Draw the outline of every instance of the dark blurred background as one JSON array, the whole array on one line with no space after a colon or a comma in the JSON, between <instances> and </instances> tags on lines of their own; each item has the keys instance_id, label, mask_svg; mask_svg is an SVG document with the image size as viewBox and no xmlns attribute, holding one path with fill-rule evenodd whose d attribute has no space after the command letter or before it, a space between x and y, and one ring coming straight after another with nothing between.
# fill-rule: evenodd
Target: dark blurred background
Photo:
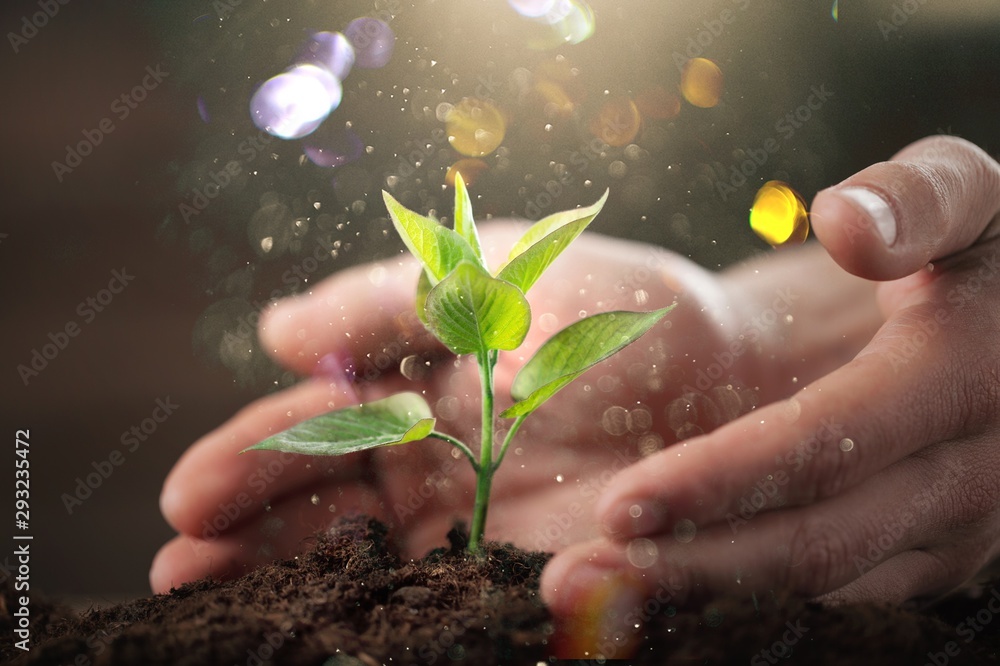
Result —
<instances>
[{"instance_id":1,"label":"dark blurred background","mask_svg":"<svg viewBox=\"0 0 1000 666\"><path fill-rule=\"evenodd\" d=\"M255 311L273 297L302 290L336 269L399 250L379 196L386 187L408 206L448 217L452 190L444 187L447 169L462 157L442 137L442 114L466 97L482 97L505 114L507 131L500 147L484 157L472 189L478 215L534 217L596 200L608 186L612 196L595 230L667 246L713 269L771 250L748 229L747 213L758 187L769 179L786 180L805 197L929 134L946 132L967 138L994 152L1000 137L1000 5L991 0L917 0L848 2L835 19L831 0L592 0L597 32L584 43L540 51L525 48L526 21L501 0L139 1L6 2L0 16L3 87L0 252L2 303L2 429L8 445L0 456L2 532L12 531L15 430L31 429L32 590L102 601L147 594L146 572L154 552L171 534L156 508L160 484L174 461L189 444L255 397L296 380L267 362L250 333ZM344 101L326 125L356 133L362 148L349 165L323 169L305 159L301 141L262 140L248 113L248 99L259 83L283 70L310 30L339 30L363 14L386 17L397 38L393 59L382 69L354 71L346 80ZM676 99L679 64L694 54L715 60L726 80L721 103L707 110ZM606 104L633 100L642 123L620 146L595 146L594 119ZM780 147L739 187L719 188L770 139ZM196 215L183 207L233 163L231 180ZM69 172L53 168L86 133L102 141ZM784 120L823 87L830 93L804 123ZM119 98L145 79L154 85L126 116ZM159 400L178 405L162 423L150 421ZM134 278L117 294L107 290L116 270ZM156 429L124 445L122 435L144 423ZM51 357L36 374L24 371L47 347ZM53 15L33 30L27 26L47 6ZM14 546L0 546L0 562L9 565ZM308 263L319 246L330 260ZM106 117L115 129L94 134Z\"/></svg>"}]
</instances>

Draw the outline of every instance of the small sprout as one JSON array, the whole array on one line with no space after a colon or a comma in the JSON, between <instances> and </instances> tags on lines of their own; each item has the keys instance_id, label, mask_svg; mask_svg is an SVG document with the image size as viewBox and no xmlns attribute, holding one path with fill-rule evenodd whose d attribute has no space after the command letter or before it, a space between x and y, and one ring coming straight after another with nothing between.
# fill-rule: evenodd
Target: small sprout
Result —
<instances>
[{"instance_id":1,"label":"small sprout","mask_svg":"<svg viewBox=\"0 0 1000 666\"><path fill-rule=\"evenodd\" d=\"M525 419L581 374L638 339L664 317L673 306L646 313L616 311L591 315L561 330L544 343L515 376L511 393L515 403L497 416L494 404L494 369L501 351L517 350L527 336L532 316L525 295L552 262L581 234L602 209L609 193L590 207L556 213L533 224L511 250L506 264L495 273L487 266L474 220L468 191L460 173L456 175L455 220L454 230L402 206L388 192L382 192L390 217L407 248L424 266L416 290L416 312L429 331L456 355L474 355L479 368L482 400L482 433L477 455L469 445L435 429L436 419L423 396L409 391L358 406L336 410L300 423L246 450L275 450L314 455L337 455L431 438L444 440L469 459L478 479L468 549L477 552L484 531L492 479ZM497 452L494 445L496 417L512 420Z\"/></svg>"}]
</instances>

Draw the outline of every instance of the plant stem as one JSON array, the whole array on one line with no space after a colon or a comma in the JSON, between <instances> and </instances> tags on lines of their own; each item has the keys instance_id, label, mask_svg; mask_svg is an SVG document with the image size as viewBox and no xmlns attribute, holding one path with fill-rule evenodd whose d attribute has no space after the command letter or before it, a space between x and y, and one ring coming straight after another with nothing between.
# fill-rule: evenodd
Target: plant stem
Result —
<instances>
[{"instance_id":1,"label":"plant stem","mask_svg":"<svg viewBox=\"0 0 1000 666\"><path fill-rule=\"evenodd\" d=\"M522 415L517 417L511 427L508 431L505 438L496 461L493 464L494 471L499 467L506 453L510 443L518 431L528 415Z\"/></svg>"},{"instance_id":2,"label":"plant stem","mask_svg":"<svg viewBox=\"0 0 1000 666\"><path fill-rule=\"evenodd\" d=\"M494 472L493 459L494 411L493 366L496 360L488 353L477 356L480 374L482 397L482 423L480 451L480 462L477 470L477 481L475 502L468 546L470 552L478 552L481 538L484 530L489 500L492 478Z\"/></svg>"},{"instance_id":3,"label":"plant stem","mask_svg":"<svg viewBox=\"0 0 1000 666\"><path fill-rule=\"evenodd\" d=\"M452 445L467 457L478 474L479 464L476 460L473 453L469 447L461 441L446 434L438 431L432 431L428 436L447 442Z\"/></svg>"}]
</instances>

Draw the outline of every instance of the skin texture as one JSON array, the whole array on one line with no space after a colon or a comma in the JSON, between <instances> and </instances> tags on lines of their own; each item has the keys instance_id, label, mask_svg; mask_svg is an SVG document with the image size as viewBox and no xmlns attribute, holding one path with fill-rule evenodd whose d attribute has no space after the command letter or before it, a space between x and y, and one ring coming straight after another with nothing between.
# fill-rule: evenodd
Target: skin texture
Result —
<instances>
[{"instance_id":1,"label":"skin texture","mask_svg":"<svg viewBox=\"0 0 1000 666\"><path fill-rule=\"evenodd\" d=\"M532 290L533 330L523 348L502 360L497 373L499 407L505 406L513 373L542 340L586 311L653 309L677 301L679 307L640 341L563 391L525 427L496 477L486 537L557 551L542 577L542 594L556 616L577 627L581 616L602 618L592 635L623 651L636 631L630 612L669 590L671 604L696 602L716 594L782 589L835 603L872 599L896 602L941 594L966 581L998 553L1000 484L997 432L1000 247L995 240L1000 202L1000 167L984 152L959 138L928 138L818 194L812 206L812 223L819 242L713 275L666 251L589 234L582 237ZM263 317L260 336L274 357L293 370L313 374L322 358L326 374L254 403L189 449L169 475L160 501L164 516L180 534L158 553L149 576L155 592L207 574L236 575L266 559L298 552L303 538L344 511L357 509L386 518L407 551L417 556L440 542L455 516L468 516L474 486L471 469L439 441L330 460L307 460L265 452L236 456L236 452L315 413L404 390L425 390L430 404L452 409L440 428L475 444L475 364L446 358L410 315L417 267L406 260L342 271L307 295L278 305ZM515 224L496 224L484 230L484 243L498 259L521 231ZM852 188L866 188L889 207L873 213L849 195ZM395 371L403 356L429 360L414 380ZM282 470L258 493L260 469ZM221 521L242 491L251 501ZM373 378L351 383L337 365ZM393 361L376 371L380 353Z\"/></svg>"}]
</instances>

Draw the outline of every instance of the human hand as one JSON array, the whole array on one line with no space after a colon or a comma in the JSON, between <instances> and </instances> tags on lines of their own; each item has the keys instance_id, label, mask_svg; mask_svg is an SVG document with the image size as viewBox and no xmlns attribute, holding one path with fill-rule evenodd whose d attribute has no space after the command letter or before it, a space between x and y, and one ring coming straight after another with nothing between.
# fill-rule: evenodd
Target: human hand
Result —
<instances>
[{"instance_id":1,"label":"human hand","mask_svg":"<svg viewBox=\"0 0 1000 666\"><path fill-rule=\"evenodd\" d=\"M783 400L758 409L710 433L649 457L617 475L596 505L596 517L605 531L601 538L571 546L555 556L543 574L542 593L553 612L571 625L600 617L601 626L590 631L606 658L625 656L652 601L659 609L729 592L742 595L779 590L832 602L875 600L894 602L939 595L965 582L997 554L1000 534L1000 465L998 428L1000 295L1000 246L996 241L1000 203L1000 166L981 150L959 138L935 137L910 145L888 162L874 165L816 196L811 214L816 235L836 262L855 275L881 281L876 296L886 323L854 359Z\"/></svg>"},{"instance_id":2,"label":"human hand","mask_svg":"<svg viewBox=\"0 0 1000 666\"><path fill-rule=\"evenodd\" d=\"M151 570L151 585L157 592L210 573L217 576L236 575L260 563L300 551L303 540L348 511L359 510L383 519L408 555L421 555L440 543L456 516L467 515L475 489L472 470L443 442L385 448L334 459L309 458L274 452L236 453L276 432L322 412L406 390L422 390L440 418L438 428L470 443L477 441L477 375L469 359L455 360L425 332L412 309L418 266L408 259L352 268L329 279L309 295L282 303L263 317L261 331L264 347L289 368L315 377L284 392L261 399L194 445L179 461L166 482L160 502L164 515L180 535L162 548ZM679 299L679 305L656 330L563 391L524 425L495 480L486 537L509 540L528 548L553 550L597 535L589 509L614 472L691 432L708 430L750 408L756 400L750 391L729 390L724 403L708 411L684 403L674 410L674 431L659 432L668 405L678 400L684 384L695 384L724 340L735 333L729 303L716 278L685 259L655 248L585 233L529 293L534 327L519 351L502 355L495 375L501 409L516 370L549 335L589 313L617 309L653 310ZM493 266L524 230L520 224L492 224L483 227L483 241ZM750 354L734 359L734 371L752 364Z\"/></svg>"}]
</instances>

